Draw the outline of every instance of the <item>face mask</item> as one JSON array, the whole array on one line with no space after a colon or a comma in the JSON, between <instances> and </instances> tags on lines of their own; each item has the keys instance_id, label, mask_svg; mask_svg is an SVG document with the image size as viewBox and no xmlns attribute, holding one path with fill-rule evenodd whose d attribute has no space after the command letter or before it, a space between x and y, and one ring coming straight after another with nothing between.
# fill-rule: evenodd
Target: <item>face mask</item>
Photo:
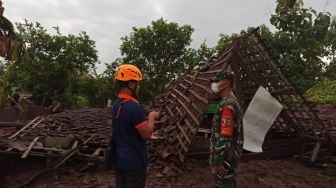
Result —
<instances>
[{"instance_id":1,"label":"face mask","mask_svg":"<svg viewBox=\"0 0 336 188\"><path fill-rule=\"evenodd\" d=\"M137 98L137 86L136 84L134 88L134 85L130 86L129 84L127 87L131 92L132 94L130 95L134 98Z\"/></svg>"},{"instance_id":2,"label":"face mask","mask_svg":"<svg viewBox=\"0 0 336 188\"><path fill-rule=\"evenodd\" d=\"M211 84L211 89L215 94L216 92L216 94L220 92L219 86L220 84L215 82Z\"/></svg>"},{"instance_id":3,"label":"face mask","mask_svg":"<svg viewBox=\"0 0 336 188\"><path fill-rule=\"evenodd\" d=\"M140 90L139 86L136 86L134 90L133 91L133 97L136 98L137 98Z\"/></svg>"}]
</instances>

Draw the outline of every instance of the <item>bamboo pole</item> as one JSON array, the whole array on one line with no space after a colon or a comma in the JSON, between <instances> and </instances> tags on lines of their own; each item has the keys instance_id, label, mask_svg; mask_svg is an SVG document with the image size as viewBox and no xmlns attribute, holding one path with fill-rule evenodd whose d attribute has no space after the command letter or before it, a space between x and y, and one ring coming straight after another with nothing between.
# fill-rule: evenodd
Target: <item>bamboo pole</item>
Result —
<instances>
[{"instance_id":1,"label":"bamboo pole","mask_svg":"<svg viewBox=\"0 0 336 188\"><path fill-rule=\"evenodd\" d=\"M26 150L21 157L22 159L26 158L33 147L36 143L39 138L40 137L35 137L33 141L31 142L29 146Z\"/></svg>"},{"instance_id":2,"label":"bamboo pole","mask_svg":"<svg viewBox=\"0 0 336 188\"><path fill-rule=\"evenodd\" d=\"M41 117L39 116L35 118L31 121L25 126L18 131L10 137L9 138L9 139L13 139L14 138L20 133L31 125L38 119Z\"/></svg>"}]
</instances>

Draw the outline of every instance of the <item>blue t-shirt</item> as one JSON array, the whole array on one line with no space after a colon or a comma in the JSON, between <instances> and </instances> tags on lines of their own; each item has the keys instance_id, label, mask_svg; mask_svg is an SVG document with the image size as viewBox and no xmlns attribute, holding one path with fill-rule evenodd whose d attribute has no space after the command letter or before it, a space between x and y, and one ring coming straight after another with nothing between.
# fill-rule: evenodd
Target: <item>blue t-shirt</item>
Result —
<instances>
[{"instance_id":1,"label":"blue t-shirt","mask_svg":"<svg viewBox=\"0 0 336 188\"><path fill-rule=\"evenodd\" d=\"M148 163L147 154L147 149L146 142L141 136L136 129L142 126L147 124L147 118L143 108L136 100L132 100L132 97L120 98L120 94L118 99L114 102L112 108L112 124L114 133L115 141L115 164L118 169L124 170L135 171L145 167ZM125 95L122 96L125 97Z\"/></svg>"}]
</instances>

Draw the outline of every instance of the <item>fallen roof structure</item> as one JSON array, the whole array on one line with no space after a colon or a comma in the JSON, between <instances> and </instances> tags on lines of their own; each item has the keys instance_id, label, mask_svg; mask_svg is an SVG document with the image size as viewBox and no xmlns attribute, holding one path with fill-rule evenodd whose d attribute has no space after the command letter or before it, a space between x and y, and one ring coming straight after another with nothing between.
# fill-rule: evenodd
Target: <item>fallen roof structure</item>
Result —
<instances>
[{"instance_id":1,"label":"fallen roof structure","mask_svg":"<svg viewBox=\"0 0 336 188\"><path fill-rule=\"evenodd\" d=\"M321 120L309 104L295 86L287 78L282 72L277 64L276 60L271 55L255 29L248 34L237 38L229 45L224 52L202 64L191 72L185 75L180 77L169 86L163 106L158 107L169 114L171 135L175 137L178 142L171 141L167 143L174 150L181 161L183 162L193 138L200 124L209 103L209 98L212 94L210 88L210 79L214 77L217 72L227 70L235 72L235 94L239 99L244 109L245 109L260 85L265 88L285 107L277 118L270 131L269 136L288 137L299 136L303 138L317 142L330 141L331 132L335 130L335 126ZM165 127L164 130L169 128Z\"/></svg>"}]
</instances>

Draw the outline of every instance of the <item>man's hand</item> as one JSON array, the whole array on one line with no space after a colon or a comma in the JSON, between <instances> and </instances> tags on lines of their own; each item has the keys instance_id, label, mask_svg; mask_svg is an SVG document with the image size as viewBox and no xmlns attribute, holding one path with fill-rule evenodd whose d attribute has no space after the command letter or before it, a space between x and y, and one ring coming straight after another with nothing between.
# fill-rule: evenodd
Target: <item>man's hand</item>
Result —
<instances>
[{"instance_id":1,"label":"man's hand","mask_svg":"<svg viewBox=\"0 0 336 188\"><path fill-rule=\"evenodd\" d=\"M137 128L138 133L139 132L143 139L147 140L154 139L160 138L153 134L154 128L154 124L155 120L159 118L160 117L159 112L153 111L148 114L148 121L146 126L143 126L139 128Z\"/></svg>"},{"instance_id":2,"label":"man's hand","mask_svg":"<svg viewBox=\"0 0 336 188\"><path fill-rule=\"evenodd\" d=\"M160 113L155 111L151 111L153 112L150 112L148 116L150 117L148 118L154 118L156 120L160 118Z\"/></svg>"},{"instance_id":3,"label":"man's hand","mask_svg":"<svg viewBox=\"0 0 336 188\"><path fill-rule=\"evenodd\" d=\"M225 168L223 165L217 165L219 166L214 166L212 169L213 173L217 173L221 176L224 176L228 174L228 170L226 169Z\"/></svg>"}]
</instances>

